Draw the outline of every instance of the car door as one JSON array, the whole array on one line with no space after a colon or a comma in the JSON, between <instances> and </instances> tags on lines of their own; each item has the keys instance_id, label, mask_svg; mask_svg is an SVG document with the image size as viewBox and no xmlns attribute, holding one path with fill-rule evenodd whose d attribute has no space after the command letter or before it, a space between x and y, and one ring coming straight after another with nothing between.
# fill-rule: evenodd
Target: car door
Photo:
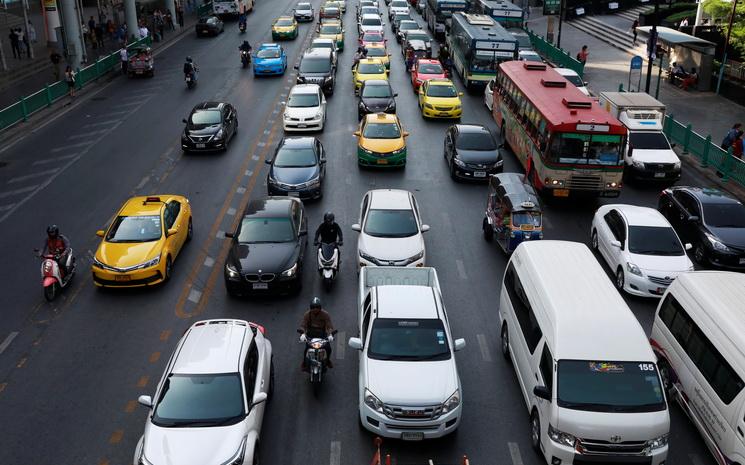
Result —
<instances>
[{"instance_id":1,"label":"car door","mask_svg":"<svg viewBox=\"0 0 745 465\"><path fill-rule=\"evenodd\" d=\"M616 239L617 234L615 230L615 223L614 210L611 210L604 214L598 225L597 236L598 234L598 248L601 254L608 264L610 266L612 266L610 255L611 242Z\"/></svg>"},{"instance_id":2,"label":"car door","mask_svg":"<svg viewBox=\"0 0 745 465\"><path fill-rule=\"evenodd\" d=\"M321 107L320 109L322 113L323 117L322 116L322 121L325 121L326 117L326 113L327 103L325 97L323 93L319 88L318 94L319 100L320 103L321 101Z\"/></svg>"},{"instance_id":3,"label":"car door","mask_svg":"<svg viewBox=\"0 0 745 465\"><path fill-rule=\"evenodd\" d=\"M622 266L627 261L625 257L627 253L627 225L625 220L621 214L617 211L613 210L615 220L614 221L614 234L616 238L620 243L620 247L610 246L609 251L611 259L610 263L614 270L616 270L620 264Z\"/></svg>"},{"instance_id":4,"label":"car door","mask_svg":"<svg viewBox=\"0 0 745 465\"><path fill-rule=\"evenodd\" d=\"M292 213L292 219L295 229L300 252L299 253L298 263L302 266L306 245L307 247L307 220L305 217L304 210L299 202L293 202Z\"/></svg>"},{"instance_id":5,"label":"car door","mask_svg":"<svg viewBox=\"0 0 745 465\"><path fill-rule=\"evenodd\" d=\"M536 369L534 375L537 384L546 387L551 395L552 400L555 398L553 394L553 383L555 368L553 357L547 343L544 340L542 351L536 351L533 365ZM551 401L536 397L534 397L539 413L541 428L545 428L550 417Z\"/></svg>"},{"instance_id":6,"label":"car door","mask_svg":"<svg viewBox=\"0 0 745 465\"><path fill-rule=\"evenodd\" d=\"M696 230L701 217L698 202L693 196L686 192L682 191L675 191L673 195L677 209L677 215L672 216L676 223L676 229L684 242L695 242L697 238ZM699 221L692 221L690 218L694 216L698 217Z\"/></svg>"},{"instance_id":7,"label":"car door","mask_svg":"<svg viewBox=\"0 0 745 465\"><path fill-rule=\"evenodd\" d=\"M181 203L177 200L173 199L166 204L166 211L168 211L168 216L165 218L167 229L175 228L177 233L167 239L170 241L169 245L174 257L179 253L185 241L188 228L185 218L187 215L182 213Z\"/></svg>"},{"instance_id":8,"label":"car door","mask_svg":"<svg viewBox=\"0 0 745 465\"><path fill-rule=\"evenodd\" d=\"M316 146L316 151L318 158L319 168L320 174L320 178L322 181L325 177L326 165L326 156L324 148L321 142L317 138L315 142Z\"/></svg>"},{"instance_id":9,"label":"car door","mask_svg":"<svg viewBox=\"0 0 745 465\"><path fill-rule=\"evenodd\" d=\"M263 351L258 350L255 339L253 339L249 346L244 365L244 378L246 397L246 402L249 410L246 419L246 423L247 431L253 431L260 432L266 402L259 403L258 405L252 405L252 401L255 395L261 392L267 392L264 387L265 383L268 382L268 373L265 377L264 368Z\"/></svg>"},{"instance_id":10,"label":"car door","mask_svg":"<svg viewBox=\"0 0 745 465\"><path fill-rule=\"evenodd\" d=\"M366 218L367 211L371 194L367 193L363 198L361 205L359 221L359 223L364 231L364 222Z\"/></svg>"},{"instance_id":11,"label":"car door","mask_svg":"<svg viewBox=\"0 0 745 465\"><path fill-rule=\"evenodd\" d=\"M424 97L426 94L428 86L428 81L424 81L420 86L419 90L418 99L420 108L422 108L424 104Z\"/></svg>"}]
</instances>

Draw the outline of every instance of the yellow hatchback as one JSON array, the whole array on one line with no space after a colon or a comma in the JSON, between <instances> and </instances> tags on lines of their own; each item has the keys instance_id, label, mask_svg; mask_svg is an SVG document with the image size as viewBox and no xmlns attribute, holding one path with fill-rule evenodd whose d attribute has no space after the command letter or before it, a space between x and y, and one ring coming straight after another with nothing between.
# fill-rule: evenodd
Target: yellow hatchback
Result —
<instances>
[{"instance_id":1,"label":"yellow hatchback","mask_svg":"<svg viewBox=\"0 0 745 465\"><path fill-rule=\"evenodd\" d=\"M344 48L344 30L341 22L337 20L332 20L319 25L318 32L318 38L330 39L335 41L338 51L342 52Z\"/></svg>"},{"instance_id":2,"label":"yellow hatchback","mask_svg":"<svg viewBox=\"0 0 745 465\"><path fill-rule=\"evenodd\" d=\"M402 129L399 118L394 114L376 113L366 115L360 123L359 129L353 135L358 138L358 146L357 153L359 166L391 167L406 166L407 150L405 139L410 134Z\"/></svg>"},{"instance_id":3,"label":"yellow hatchback","mask_svg":"<svg viewBox=\"0 0 745 465\"><path fill-rule=\"evenodd\" d=\"M276 41L282 39L294 39L298 37L298 24L293 16L282 16L277 18L272 25L272 39Z\"/></svg>"},{"instance_id":4,"label":"yellow hatchback","mask_svg":"<svg viewBox=\"0 0 745 465\"><path fill-rule=\"evenodd\" d=\"M457 119L461 118L462 112L462 103L460 97L464 94L458 91L450 79L430 79L421 84L418 95L418 101L423 117L428 118L442 118Z\"/></svg>"},{"instance_id":5,"label":"yellow hatchback","mask_svg":"<svg viewBox=\"0 0 745 465\"><path fill-rule=\"evenodd\" d=\"M359 62L353 69L353 78L355 86L355 95L359 92L363 82L369 79L377 79L388 80L389 70L386 69L382 61L376 58L367 58L359 61Z\"/></svg>"},{"instance_id":6,"label":"yellow hatchback","mask_svg":"<svg viewBox=\"0 0 745 465\"><path fill-rule=\"evenodd\" d=\"M387 51L386 46L382 43L369 43L365 46L367 53L367 58L378 59L382 62L386 69L390 69L390 55Z\"/></svg>"},{"instance_id":7,"label":"yellow hatchback","mask_svg":"<svg viewBox=\"0 0 745 465\"><path fill-rule=\"evenodd\" d=\"M188 198L176 195L158 195L160 196L133 197L125 203L116 215L108 230L99 230L96 234L103 238L93 258L92 272L95 285L101 287L137 287L153 285L167 281L171 275L173 263L185 243L191 240L193 233L192 214Z\"/></svg>"}]
</instances>

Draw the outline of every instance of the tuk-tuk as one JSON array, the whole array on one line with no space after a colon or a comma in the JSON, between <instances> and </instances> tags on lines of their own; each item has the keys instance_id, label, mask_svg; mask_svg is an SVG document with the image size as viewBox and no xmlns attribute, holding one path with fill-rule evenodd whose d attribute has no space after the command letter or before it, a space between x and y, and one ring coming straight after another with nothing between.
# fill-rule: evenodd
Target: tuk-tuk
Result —
<instances>
[{"instance_id":1,"label":"tuk-tuk","mask_svg":"<svg viewBox=\"0 0 745 465\"><path fill-rule=\"evenodd\" d=\"M510 254L521 242L531 240L538 240L543 238L542 225L542 210L539 198L532 185L528 184L524 175L516 173L503 173L495 175L491 175L489 180L487 204L482 227L485 240L491 242L496 235L497 241L506 253Z\"/></svg>"},{"instance_id":2,"label":"tuk-tuk","mask_svg":"<svg viewBox=\"0 0 745 465\"><path fill-rule=\"evenodd\" d=\"M154 59L150 47L144 46L138 46L129 51L129 55L127 71L129 77L133 77L136 75L146 75L153 78L154 72Z\"/></svg>"},{"instance_id":3,"label":"tuk-tuk","mask_svg":"<svg viewBox=\"0 0 745 465\"><path fill-rule=\"evenodd\" d=\"M410 72L415 62L419 59L427 59L431 58L430 50L423 40L410 40L404 52L405 62L407 71Z\"/></svg>"}]
</instances>

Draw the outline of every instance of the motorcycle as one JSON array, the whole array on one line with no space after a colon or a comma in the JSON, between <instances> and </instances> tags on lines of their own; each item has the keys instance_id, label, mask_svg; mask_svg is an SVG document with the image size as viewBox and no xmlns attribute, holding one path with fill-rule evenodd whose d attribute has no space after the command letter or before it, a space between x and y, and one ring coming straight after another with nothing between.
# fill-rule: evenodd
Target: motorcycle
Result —
<instances>
[{"instance_id":1,"label":"motorcycle","mask_svg":"<svg viewBox=\"0 0 745 465\"><path fill-rule=\"evenodd\" d=\"M245 33L246 29L246 22L240 22L239 25L239 29L240 33Z\"/></svg>"},{"instance_id":2,"label":"motorcycle","mask_svg":"<svg viewBox=\"0 0 745 465\"><path fill-rule=\"evenodd\" d=\"M194 72L189 73L185 73L185 81L188 89L192 89L195 84L196 86L197 78L197 73L198 71L195 66Z\"/></svg>"},{"instance_id":3,"label":"motorcycle","mask_svg":"<svg viewBox=\"0 0 745 465\"><path fill-rule=\"evenodd\" d=\"M242 67L245 68L250 65L251 60L251 56L249 51L247 50L240 50L240 56Z\"/></svg>"},{"instance_id":4,"label":"motorcycle","mask_svg":"<svg viewBox=\"0 0 745 465\"><path fill-rule=\"evenodd\" d=\"M328 366L328 348L330 343L327 337L323 338L306 338L305 360L305 364L310 374L310 380L315 396L320 391L323 375L326 371ZM304 334L303 329L298 329L298 334ZM333 336L337 334L337 329L330 334Z\"/></svg>"},{"instance_id":5,"label":"motorcycle","mask_svg":"<svg viewBox=\"0 0 745 465\"><path fill-rule=\"evenodd\" d=\"M59 257L52 254L41 255L39 249L34 249L38 257L42 259L41 273L45 299L50 302L54 300L61 289L67 287L75 273L76 264L72 249L70 249L66 265L67 272L63 274L57 261Z\"/></svg>"},{"instance_id":6,"label":"motorcycle","mask_svg":"<svg viewBox=\"0 0 745 465\"><path fill-rule=\"evenodd\" d=\"M340 250L336 242L330 243L315 243L318 247L317 257L318 267L318 271L323 279L324 286L327 292L330 292L339 270L340 254Z\"/></svg>"}]
</instances>

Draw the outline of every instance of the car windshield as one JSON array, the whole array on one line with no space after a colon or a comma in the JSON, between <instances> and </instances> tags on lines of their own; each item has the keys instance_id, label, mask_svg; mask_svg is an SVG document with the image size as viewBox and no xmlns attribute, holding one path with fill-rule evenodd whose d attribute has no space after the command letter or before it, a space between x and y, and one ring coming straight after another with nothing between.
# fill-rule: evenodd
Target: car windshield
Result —
<instances>
[{"instance_id":1,"label":"car windshield","mask_svg":"<svg viewBox=\"0 0 745 465\"><path fill-rule=\"evenodd\" d=\"M163 427L175 427L218 426L235 423L243 418L244 412L244 404L240 373L227 373L225 374L193 375L171 374L165 381L152 418L154 424Z\"/></svg>"},{"instance_id":2,"label":"car windshield","mask_svg":"<svg viewBox=\"0 0 745 465\"><path fill-rule=\"evenodd\" d=\"M511 216L512 218L512 224L516 227L526 226L529 230L531 226L535 228L541 227L541 222L542 216L540 212L530 211L521 211L519 212L513 212Z\"/></svg>"},{"instance_id":3,"label":"car windshield","mask_svg":"<svg viewBox=\"0 0 745 465\"><path fill-rule=\"evenodd\" d=\"M289 19L280 19L275 22L276 27L277 26L284 27L293 25L293 21Z\"/></svg>"},{"instance_id":4,"label":"car windshield","mask_svg":"<svg viewBox=\"0 0 745 465\"><path fill-rule=\"evenodd\" d=\"M416 235L419 231L415 216L411 210L393 210L371 209L368 214L365 225L365 233L371 236L377 237L400 238Z\"/></svg>"},{"instance_id":5,"label":"car windshield","mask_svg":"<svg viewBox=\"0 0 745 465\"><path fill-rule=\"evenodd\" d=\"M745 206L739 203L703 203L703 210L705 223L711 227L732 228L745 228Z\"/></svg>"},{"instance_id":6,"label":"car windshield","mask_svg":"<svg viewBox=\"0 0 745 465\"><path fill-rule=\"evenodd\" d=\"M370 139L386 139L399 138L402 136L398 125L394 123L368 123L363 130L363 137Z\"/></svg>"},{"instance_id":7,"label":"car windshield","mask_svg":"<svg viewBox=\"0 0 745 465\"><path fill-rule=\"evenodd\" d=\"M426 44L430 40L428 35L424 33L407 33L406 37L408 41L417 40L421 40L425 42Z\"/></svg>"},{"instance_id":8,"label":"car windshield","mask_svg":"<svg viewBox=\"0 0 745 465\"><path fill-rule=\"evenodd\" d=\"M287 107L295 108L299 108L316 107L320 105L318 93L291 93L289 99L287 103Z\"/></svg>"},{"instance_id":9,"label":"car windshield","mask_svg":"<svg viewBox=\"0 0 745 465\"><path fill-rule=\"evenodd\" d=\"M556 133L553 138L549 150L549 161L570 164L616 166L621 165L623 161L620 154L623 140L622 136L616 135L564 133Z\"/></svg>"},{"instance_id":10,"label":"car windshield","mask_svg":"<svg viewBox=\"0 0 745 465\"><path fill-rule=\"evenodd\" d=\"M192 125L215 125L221 123L221 115L219 110L204 110L202 111L196 111L191 115L190 119Z\"/></svg>"},{"instance_id":11,"label":"car windshield","mask_svg":"<svg viewBox=\"0 0 745 465\"><path fill-rule=\"evenodd\" d=\"M444 327L440 319L412 319L408 320L398 319L378 318L374 322L371 330L368 349L368 357L379 360L424 361L436 361L450 359L451 355Z\"/></svg>"},{"instance_id":12,"label":"car windshield","mask_svg":"<svg viewBox=\"0 0 745 465\"><path fill-rule=\"evenodd\" d=\"M381 24L381 20L377 17L363 17L362 22L361 24L365 26L380 26Z\"/></svg>"},{"instance_id":13,"label":"car windshield","mask_svg":"<svg viewBox=\"0 0 745 465\"><path fill-rule=\"evenodd\" d=\"M623 362L560 360L558 364L557 377L558 381L557 390L558 406L570 409L600 412L647 412L664 410L666 406L659 377L654 363L646 362Z\"/></svg>"},{"instance_id":14,"label":"car windshield","mask_svg":"<svg viewBox=\"0 0 745 465\"><path fill-rule=\"evenodd\" d=\"M527 61L538 62L542 62L542 61L541 57L537 54L533 53L521 53L519 56L520 60ZM572 83L576 85L578 84Z\"/></svg>"},{"instance_id":15,"label":"car windshield","mask_svg":"<svg viewBox=\"0 0 745 465\"><path fill-rule=\"evenodd\" d=\"M362 41L365 42L384 42L384 39L382 35L378 33L372 33L368 32L363 35ZM369 54L369 49L368 52Z\"/></svg>"},{"instance_id":16,"label":"car windshield","mask_svg":"<svg viewBox=\"0 0 745 465\"><path fill-rule=\"evenodd\" d=\"M419 25L415 21L411 21L407 20L405 21L401 21L399 28L402 30L410 30L419 29Z\"/></svg>"},{"instance_id":17,"label":"car windshield","mask_svg":"<svg viewBox=\"0 0 745 465\"><path fill-rule=\"evenodd\" d=\"M457 91L455 87L451 85L430 85L427 91L427 95L433 97L440 97L444 98L457 97L458 95Z\"/></svg>"},{"instance_id":18,"label":"car windshield","mask_svg":"<svg viewBox=\"0 0 745 465\"><path fill-rule=\"evenodd\" d=\"M278 151L273 162L275 167L310 167L315 166L317 162L315 152L310 146L306 148L283 148Z\"/></svg>"},{"instance_id":19,"label":"car windshield","mask_svg":"<svg viewBox=\"0 0 745 465\"><path fill-rule=\"evenodd\" d=\"M361 74L380 74L384 73L384 68L382 64L376 63L360 63L357 71Z\"/></svg>"},{"instance_id":20,"label":"car windshield","mask_svg":"<svg viewBox=\"0 0 745 465\"><path fill-rule=\"evenodd\" d=\"M238 243L267 243L290 242L295 240L294 228L289 218L283 217L244 217L241 223L238 239Z\"/></svg>"},{"instance_id":21,"label":"car windshield","mask_svg":"<svg viewBox=\"0 0 745 465\"><path fill-rule=\"evenodd\" d=\"M275 48L271 48L267 49L263 49L258 51L257 56L260 58L278 58L280 57L280 53L279 49Z\"/></svg>"},{"instance_id":22,"label":"car windshield","mask_svg":"<svg viewBox=\"0 0 745 465\"><path fill-rule=\"evenodd\" d=\"M581 78L577 75L564 75L562 76L575 86L578 87L584 87L584 83Z\"/></svg>"},{"instance_id":23,"label":"car windshield","mask_svg":"<svg viewBox=\"0 0 745 465\"><path fill-rule=\"evenodd\" d=\"M324 15L333 16L338 16L340 12L340 10L336 7L325 7L327 8L323 8L323 13Z\"/></svg>"},{"instance_id":24,"label":"car windshield","mask_svg":"<svg viewBox=\"0 0 745 465\"><path fill-rule=\"evenodd\" d=\"M424 63L419 65L419 74L430 74L439 75L444 74L444 70L440 64Z\"/></svg>"},{"instance_id":25,"label":"car windshield","mask_svg":"<svg viewBox=\"0 0 745 465\"><path fill-rule=\"evenodd\" d=\"M114 243L128 243L149 242L159 240L162 235L162 225L160 215L148 215L146 216L117 216L107 234L105 240Z\"/></svg>"},{"instance_id":26,"label":"car windshield","mask_svg":"<svg viewBox=\"0 0 745 465\"><path fill-rule=\"evenodd\" d=\"M386 98L392 96L390 86L386 85L364 85L362 92L362 97L375 98Z\"/></svg>"},{"instance_id":27,"label":"car windshield","mask_svg":"<svg viewBox=\"0 0 745 465\"><path fill-rule=\"evenodd\" d=\"M496 141L490 132L475 132L471 133L467 132L463 132L458 135L456 142L456 148L464 150L475 150L492 151L497 149Z\"/></svg>"},{"instance_id":28,"label":"car windshield","mask_svg":"<svg viewBox=\"0 0 745 465\"><path fill-rule=\"evenodd\" d=\"M318 58L306 58L308 57L302 59L299 69L300 73L328 73L331 68L331 64L330 60L326 59Z\"/></svg>"},{"instance_id":29,"label":"car windshield","mask_svg":"<svg viewBox=\"0 0 745 465\"><path fill-rule=\"evenodd\" d=\"M662 132L635 132L629 132L629 145L635 149L650 150L671 150L670 144Z\"/></svg>"},{"instance_id":30,"label":"car windshield","mask_svg":"<svg viewBox=\"0 0 745 465\"><path fill-rule=\"evenodd\" d=\"M629 226L628 242L629 252L636 254L646 255L667 256L683 256L685 252L677 236L671 227Z\"/></svg>"},{"instance_id":31,"label":"car windshield","mask_svg":"<svg viewBox=\"0 0 745 465\"><path fill-rule=\"evenodd\" d=\"M320 34L340 34L342 28L338 25L334 25L324 24L321 28L320 30Z\"/></svg>"},{"instance_id":32,"label":"car windshield","mask_svg":"<svg viewBox=\"0 0 745 465\"><path fill-rule=\"evenodd\" d=\"M471 70L476 71L495 72L498 63L498 59L494 52L490 51L480 50L476 50L471 59Z\"/></svg>"}]
</instances>

